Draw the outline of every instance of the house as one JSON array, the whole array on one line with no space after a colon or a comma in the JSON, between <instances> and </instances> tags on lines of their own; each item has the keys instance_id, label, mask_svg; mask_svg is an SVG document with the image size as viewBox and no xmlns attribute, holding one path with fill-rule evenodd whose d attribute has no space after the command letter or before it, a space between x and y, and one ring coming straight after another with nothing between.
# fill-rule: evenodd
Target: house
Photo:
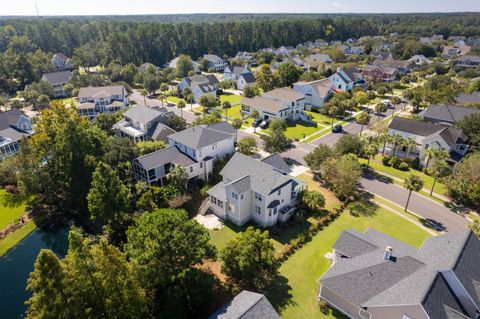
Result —
<instances>
[{"instance_id":1,"label":"house","mask_svg":"<svg viewBox=\"0 0 480 319\"><path fill-rule=\"evenodd\" d=\"M185 88L189 88L192 92L195 102L199 102L201 95L210 95L216 98L217 94L218 86L218 79L212 74L207 75L196 75L188 77L183 78L178 87L180 91L184 90Z\"/></svg>"},{"instance_id":2,"label":"house","mask_svg":"<svg viewBox=\"0 0 480 319\"><path fill-rule=\"evenodd\" d=\"M328 54L311 54L305 58L305 64L309 69L312 68L318 69L322 64L329 64L333 63L333 61Z\"/></svg>"},{"instance_id":3,"label":"house","mask_svg":"<svg viewBox=\"0 0 480 319\"><path fill-rule=\"evenodd\" d=\"M388 51L374 50L369 54L374 57L376 58L374 59L382 60L393 59L393 55Z\"/></svg>"},{"instance_id":4,"label":"house","mask_svg":"<svg viewBox=\"0 0 480 319\"><path fill-rule=\"evenodd\" d=\"M427 58L423 55L414 55L410 59L406 60L410 63L414 63L416 67L417 66L421 66L425 64L429 64L433 63L433 61Z\"/></svg>"},{"instance_id":5,"label":"house","mask_svg":"<svg viewBox=\"0 0 480 319\"><path fill-rule=\"evenodd\" d=\"M353 230L344 231L333 246L332 261L331 267L320 280L319 298L325 301L349 318L368 319L466 319L479 317L480 296L478 286L480 279L480 268L478 264L480 257L480 240L469 230L430 237L425 240L422 246L418 249L369 227L364 233Z\"/></svg>"},{"instance_id":6,"label":"house","mask_svg":"<svg viewBox=\"0 0 480 319\"><path fill-rule=\"evenodd\" d=\"M461 69L471 68L475 68L479 66L480 64L480 56L469 55L465 55L457 58L453 61L453 66L463 68Z\"/></svg>"},{"instance_id":7,"label":"house","mask_svg":"<svg viewBox=\"0 0 480 319\"><path fill-rule=\"evenodd\" d=\"M139 72L144 72L150 67L154 69L152 70L159 71L160 69L160 68L150 63L144 63L137 67L137 69Z\"/></svg>"},{"instance_id":8,"label":"house","mask_svg":"<svg viewBox=\"0 0 480 319\"><path fill-rule=\"evenodd\" d=\"M462 93L456 98L456 102L459 104L464 106L468 106L472 104L480 104L480 91L475 91L477 92L473 92L470 94L466 93Z\"/></svg>"},{"instance_id":9,"label":"house","mask_svg":"<svg viewBox=\"0 0 480 319\"><path fill-rule=\"evenodd\" d=\"M31 136L34 132L31 120L18 109L14 108L4 112L0 112L0 161L20 151L20 142L22 138Z\"/></svg>"},{"instance_id":10,"label":"house","mask_svg":"<svg viewBox=\"0 0 480 319\"><path fill-rule=\"evenodd\" d=\"M452 35L447 38L447 41L450 41L457 42L466 40L466 37L464 36L454 35Z\"/></svg>"},{"instance_id":11,"label":"house","mask_svg":"<svg viewBox=\"0 0 480 319\"><path fill-rule=\"evenodd\" d=\"M365 79L370 82L379 83L390 83L396 80L397 70L393 68L381 66L369 65L365 65L362 69L362 74Z\"/></svg>"},{"instance_id":12,"label":"house","mask_svg":"<svg viewBox=\"0 0 480 319\"><path fill-rule=\"evenodd\" d=\"M64 97L69 97L69 92L65 91L64 86L71 80L72 76L72 72L68 70L64 71L62 71L50 73L43 74L42 79L42 81L45 81L52 85L53 89L53 96L57 98Z\"/></svg>"},{"instance_id":13,"label":"house","mask_svg":"<svg viewBox=\"0 0 480 319\"><path fill-rule=\"evenodd\" d=\"M114 113L122 109L125 109L129 105L128 94L124 86L106 86L102 87L89 87L81 88L78 95L79 103L76 107L81 115L89 117L89 119L94 119L99 113Z\"/></svg>"},{"instance_id":14,"label":"house","mask_svg":"<svg viewBox=\"0 0 480 319\"><path fill-rule=\"evenodd\" d=\"M243 116L248 116L255 108L259 113L261 118L265 119L278 118L295 121L307 118L306 117L303 111L305 106L305 95L285 86L284 88L275 89L265 93L261 96L256 96L252 98L243 97L242 102L241 112Z\"/></svg>"},{"instance_id":15,"label":"house","mask_svg":"<svg viewBox=\"0 0 480 319\"><path fill-rule=\"evenodd\" d=\"M274 54L278 56L287 56L291 54L295 49L293 46L282 46L280 47L274 51Z\"/></svg>"},{"instance_id":16,"label":"house","mask_svg":"<svg viewBox=\"0 0 480 319\"><path fill-rule=\"evenodd\" d=\"M468 149L467 138L461 130L445 125L435 124L402 117L394 117L389 126L388 134L392 136L397 134L405 138L411 138L415 140L417 145L414 149L410 150L409 155L413 157L418 157L421 161L422 165L426 164L427 159L425 153L428 148L432 148L444 150L450 155L449 162L456 163L467 153ZM399 151L398 153L407 151L405 146Z\"/></svg>"},{"instance_id":17,"label":"house","mask_svg":"<svg viewBox=\"0 0 480 319\"><path fill-rule=\"evenodd\" d=\"M209 209L219 217L240 226L252 220L263 227L268 227L287 220L294 211L298 196L305 187L305 184L288 175L290 169L279 154L274 154L262 161L236 152L221 171L222 181L209 190Z\"/></svg>"},{"instance_id":18,"label":"house","mask_svg":"<svg viewBox=\"0 0 480 319\"><path fill-rule=\"evenodd\" d=\"M200 179L207 180L213 169L213 163L218 159L229 155L235 153L234 143L235 129L227 122L223 122L210 125L202 125L194 126L168 136L168 147L164 149L139 157L133 161L134 171L137 179L147 182L148 184L157 183L163 184L168 174L173 167L178 166L184 167L189 176L189 179Z\"/></svg>"},{"instance_id":19,"label":"house","mask_svg":"<svg viewBox=\"0 0 480 319\"><path fill-rule=\"evenodd\" d=\"M401 60L387 59L383 60L379 59L377 59L371 63L375 66L380 66L385 67L392 68L396 69L397 73L401 74L405 74L410 72L411 70L409 61L405 60Z\"/></svg>"},{"instance_id":20,"label":"house","mask_svg":"<svg viewBox=\"0 0 480 319\"><path fill-rule=\"evenodd\" d=\"M467 107L454 105L430 105L424 113L423 117L423 121L436 124L449 125L451 126L458 122L462 120L466 117L475 114L480 114L480 109L471 107Z\"/></svg>"},{"instance_id":21,"label":"house","mask_svg":"<svg viewBox=\"0 0 480 319\"><path fill-rule=\"evenodd\" d=\"M178 56L177 58L175 58L168 63L167 63L166 67L168 67L176 70L177 69L177 65L179 58ZM200 71L200 64L194 61L192 61L193 70L195 73L199 73Z\"/></svg>"},{"instance_id":22,"label":"house","mask_svg":"<svg viewBox=\"0 0 480 319\"><path fill-rule=\"evenodd\" d=\"M72 63L71 59L62 53L55 53L52 58L51 62L55 68L59 71L71 70L74 68L74 64Z\"/></svg>"},{"instance_id":23,"label":"house","mask_svg":"<svg viewBox=\"0 0 480 319\"><path fill-rule=\"evenodd\" d=\"M355 67L345 68L341 67L337 68L337 72L329 77L335 88L340 90L349 91L356 87L362 87L365 85L365 81L363 78L362 72Z\"/></svg>"},{"instance_id":24,"label":"house","mask_svg":"<svg viewBox=\"0 0 480 319\"><path fill-rule=\"evenodd\" d=\"M342 51L345 55L363 55L364 53L363 49L362 47L346 45L347 46L343 45L344 46L340 46L340 47Z\"/></svg>"},{"instance_id":25,"label":"house","mask_svg":"<svg viewBox=\"0 0 480 319\"><path fill-rule=\"evenodd\" d=\"M245 290L243 290L230 301L211 315L208 319L231 319L235 318L268 319L280 319L280 317L266 297L262 294L257 293Z\"/></svg>"},{"instance_id":26,"label":"house","mask_svg":"<svg viewBox=\"0 0 480 319\"><path fill-rule=\"evenodd\" d=\"M253 85L256 81L255 77L251 71L247 67L233 66L227 66L224 71L224 80L234 81L238 90L242 90L248 85Z\"/></svg>"},{"instance_id":27,"label":"house","mask_svg":"<svg viewBox=\"0 0 480 319\"><path fill-rule=\"evenodd\" d=\"M315 40L314 44L315 48L319 48L326 47L328 46L328 42L324 41L326 40L320 39L316 39L318 40Z\"/></svg>"},{"instance_id":28,"label":"house","mask_svg":"<svg viewBox=\"0 0 480 319\"><path fill-rule=\"evenodd\" d=\"M465 55L470 52L470 46L464 45L458 46L460 45L454 45L452 46L444 46L442 50L442 55L441 53L442 58L449 59L456 58L456 57Z\"/></svg>"},{"instance_id":29,"label":"house","mask_svg":"<svg viewBox=\"0 0 480 319\"><path fill-rule=\"evenodd\" d=\"M330 79L325 79L317 80L309 82L300 82L294 83L293 88L296 91L304 95L305 97L305 105L307 110L311 110L313 108L322 108L324 104L328 101L333 94L333 89L332 91L333 84Z\"/></svg>"},{"instance_id":30,"label":"house","mask_svg":"<svg viewBox=\"0 0 480 319\"><path fill-rule=\"evenodd\" d=\"M167 126L169 118L175 114L171 111L169 111L165 108L153 107L149 107L141 105L136 105L126 111L122 114L124 118L113 126L113 128L118 136L127 137L136 142L145 140L162 141L166 142L168 141L167 137L175 132L174 130Z\"/></svg>"},{"instance_id":31,"label":"house","mask_svg":"<svg viewBox=\"0 0 480 319\"><path fill-rule=\"evenodd\" d=\"M235 57L236 59L240 59L246 61L249 65L253 65L257 64L257 60L254 58L253 54L245 51L238 51Z\"/></svg>"},{"instance_id":32,"label":"house","mask_svg":"<svg viewBox=\"0 0 480 319\"><path fill-rule=\"evenodd\" d=\"M207 54L202 57L207 61L207 68L209 69L213 69L217 72L223 71L228 64L227 61L223 60L223 59L216 55L211 54Z\"/></svg>"},{"instance_id":33,"label":"house","mask_svg":"<svg viewBox=\"0 0 480 319\"><path fill-rule=\"evenodd\" d=\"M298 56L291 56L293 57L288 57L284 59L283 60L284 63L288 62L293 64L305 70L308 68L306 65L304 60Z\"/></svg>"}]
</instances>

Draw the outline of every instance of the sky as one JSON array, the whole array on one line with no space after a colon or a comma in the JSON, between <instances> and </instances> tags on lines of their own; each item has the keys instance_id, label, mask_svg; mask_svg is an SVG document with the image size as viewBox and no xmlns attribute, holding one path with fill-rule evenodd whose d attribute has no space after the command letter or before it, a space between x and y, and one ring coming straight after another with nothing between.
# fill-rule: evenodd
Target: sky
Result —
<instances>
[{"instance_id":1,"label":"sky","mask_svg":"<svg viewBox=\"0 0 480 319\"><path fill-rule=\"evenodd\" d=\"M36 15L35 5L37 5L40 15L117 15L150 14L201 13L394 13L417 12L450 12L471 11L480 12L480 0L72 0L68 1L52 0L1 0L9 3L0 5L0 16L9 15Z\"/></svg>"}]
</instances>

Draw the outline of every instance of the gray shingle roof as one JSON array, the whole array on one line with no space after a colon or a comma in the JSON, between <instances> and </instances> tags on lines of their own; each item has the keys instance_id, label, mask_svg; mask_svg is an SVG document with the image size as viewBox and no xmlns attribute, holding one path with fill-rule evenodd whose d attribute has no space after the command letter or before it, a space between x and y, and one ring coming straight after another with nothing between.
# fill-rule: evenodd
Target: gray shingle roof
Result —
<instances>
[{"instance_id":1,"label":"gray shingle roof","mask_svg":"<svg viewBox=\"0 0 480 319\"><path fill-rule=\"evenodd\" d=\"M156 151L137 158L136 160L141 164L143 168L147 170L155 168L164 165L168 163L173 163L185 167L192 165L192 164L197 163L189 157L182 153L175 147L167 147L167 148Z\"/></svg>"},{"instance_id":2,"label":"gray shingle roof","mask_svg":"<svg viewBox=\"0 0 480 319\"><path fill-rule=\"evenodd\" d=\"M266 98L257 96L256 96L252 98L248 98L244 97L241 102L244 105L252 107L252 108L264 110L269 112L276 113L283 110L288 109L288 106L287 106L281 101Z\"/></svg>"},{"instance_id":3,"label":"gray shingle roof","mask_svg":"<svg viewBox=\"0 0 480 319\"><path fill-rule=\"evenodd\" d=\"M148 107L143 105L135 105L123 113L123 116L139 122L145 124L154 120L160 116L166 113L167 112L160 110L162 109Z\"/></svg>"},{"instance_id":4,"label":"gray shingle roof","mask_svg":"<svg viewBox=\"0 0 480 319\"><path fill-rule=\"evenodd\" d=\"M280 319L280 317L273 307L264 295L244 290L236 296L235 296L233 300L229 302L208 318L210 319Z\"/></svg>"},{"instance_id":5,"label":"gray shingle roof","mask_svg":"<svg viewBox=\"0 0 480 319\"><path fill-rule=\"evenodd\" d=\"M166 141L167 136L168 136L177 132L166 125L159 122L155 122L149 129L148 128L147 135L154 140L164 140Z\"/></svg>"},{"instance_id":6,"label":"gray shingle roof","mask_svg":"<svg viewBox=\"0 0 480 319\"><path fill-rule=\"evenodd\" d=\"M351 258L367 253L371 252L380 248L368 242L361 238L361 234L353 230L348 230L343 232L334 245L333 248L338 253L349 258Z\"/></svg>"},{"instance_id":7,"label":"gray shingle roof","mask_svg":"<svg viewBox=\"0 0 480 319\"><path fill-rule=\"evenodd\" d=\"M467 107L452 105L430 105L427 109L424 114L424 120L429 121L433 120L438 121L451 123L453 124L460 121L465 117L474 114L480 114L480 109L475 108L471 107Z\"/></svg>"},{"instance_id":8,"label":"gray shingle roof","mask_svg":"<svg viewBox=\"0 0 480 319\"><path fill-rule=\"evenodd\" d=\"M236 66L230 65L226 67L224 73L228 71L228 73L230 73L238 75L249 73L250 73L247 68L240 66Z\"/></svg>"},{"instance_id":9,"label":"gray shingle roof","mask_svg":"<svg viewBox=\"0 0 480 319\"><path fill-rule=\"evenodd\" d=\"M15 108L4 112L0 112L0 138L5 139L7 138L12 140L13 143L22 139L22 137L31 135L31 132L24 131L20 129L16 126L20 118L24 114L19 110Z\"/></svg>"},{"instance_id":10,"label":"gray shingle roof","mask_svg":"<svg viewBox=\"0 0 480 319\"><path fill-rule=\"evenodd\" d=\"M178 143L188 146L188 147L196 150L233 137L233 134L228 134L219 130L210 128L205 125L198 125L184 130L176 133L169 136L170 139Z\"/></svg>"},{"instance_id":11,"label":"gray shingle roof","mask_svg":"<svg viewBox=\"0 0 480 319\"><path fill-rule=\"evenodd\" d=\"M220 131L224 133L233 135L236 131L230 123L226 121L222 121L222 122L215 123L208 126L209 129Z\"/></svg>"},{"instance_id":12,"label":"gray shingle roof","mask_svg":"<svg viewBox=\"0 0 480 319\"><path fill-rule=\"evenodd\" d=\"M61 72L56 72L43 74L42 79L48 82L53 85L65 84L71 80L72 76L72 72L70 71L59 71Z\"/></svg>"},{"instance_id":13,"label":"gray shingle roof","mask_svg":"<svg viewBox=\"0 0 480 319\"><path fill-rule=\"evenodd\" d=\"M91 98L99 94L105 94L105 96L110 97L114 95L118 95L120 99L123 99L124 90L124 86L104 86L102 87L88 87L80 88L78 96L79 100L82 97Z\"/></svg>"},{"instance_id":14,"label":"gray shingle roof","mask_svg":"<svg viewBox=\"0 0 480 319\"><path fill-rule=\"evenodd\" d=\"M240 76L245 80L246 83L250 84L255 82L256 80L255 75L254 77L253 73L249 72L248 73L244 73Z\"/></svg>"},{"instance_id":15,"label":"gray shingle roof","mask_svg":"<svg viewBox=\"0 0 480 319\"><path fill-rule=\"evenodd\" d=\"M290 167L285 161L278 153L275 153L263 159L261 161L270 165L280 171L286 174L288 174L292 171Z\"/></svg>"},{"instance_id":16,"label":"gray shingle roof","mask_svg":"<svg viewBox=\"0 0 480 319\"><path fill-rule=\"evenodd\" d=\"M408 133L420 136L428 136L434 133L444 130L447 127L443 125L438 125L413 119L395 116L389 126L389 128Z\"/></svg>"},{"instance_id":17,"label":"gray shingle roof","mask_svg":"<svg viewBox=\"0 0 480 319\"><path fill-rule=\"evenodd\" d=\"M480 92L478 91L477 91L470 94L465 93L461 93L456 99L457 102L461 104L466 105L472 103L480 103Z\"/></svg>"},{"instance_id":18,"label":"gray shingle roof","mask_svg":"<svg viewBox=\"0 0 480 319\"><path fill-rule=\"evenodd\" d=\"M217 55L211 54L206 54L202 57L211 62L222 61L224 60Z\"/></svg>"}]
</instances>

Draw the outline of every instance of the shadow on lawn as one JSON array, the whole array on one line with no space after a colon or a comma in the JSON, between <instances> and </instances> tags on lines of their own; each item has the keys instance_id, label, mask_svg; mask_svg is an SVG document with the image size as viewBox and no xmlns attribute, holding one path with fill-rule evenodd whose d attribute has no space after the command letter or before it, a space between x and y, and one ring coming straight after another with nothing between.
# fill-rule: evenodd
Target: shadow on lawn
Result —
<instances>
[{"instance_id":1,"label":"shadow on lawn","mask_svg":"<svg viewBox=\"0 0 480 319\"><path fill-rule=\"evenodd\" d=\"M277 274L277 276L273 279L273 283L268 287L265 293L268 299L272 304L275 309L280 312L288 306L294 306L298 305L292 300L292 288L289 284L287 278L281 275Z\"/></svg>"},{"instance_id":2,"label":"shadow on lawn","mask_svg":"<svg viewBox=\"0 0 480 319\"><path fill-rule=\"evenodd\" d=\"M370 168L365 168L364 171L363 177L370 180L377 180L384 183L388 184L392 184L393 183L393 179L384 175L381 174L374 171Z\"/></svg>"}]
</instances>

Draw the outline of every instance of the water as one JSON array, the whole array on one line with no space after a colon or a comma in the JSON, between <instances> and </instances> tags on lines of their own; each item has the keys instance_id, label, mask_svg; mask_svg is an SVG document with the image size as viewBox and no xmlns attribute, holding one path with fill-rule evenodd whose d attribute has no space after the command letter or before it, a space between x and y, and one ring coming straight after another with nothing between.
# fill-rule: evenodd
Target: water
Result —
<instances>
[{"instance_id":1,"label":"water","mask_svg":"<svg viewBox=\"0 0 480 319\"><path fill-rule=\"evenodd\" d=\"M25 302L31 296L30 292L26 291L26 283L30 272L33 271L35 260L41 249L50 249L55 252L58 256L63 258L67 252L68 244L67 239L68 233L67 229L61 229L60 231L52 233L39 230L34 231L13 249L0 258L0 318L5 319L11 319L22 318L26 309Z\"/></svg>"}]
</instances>

